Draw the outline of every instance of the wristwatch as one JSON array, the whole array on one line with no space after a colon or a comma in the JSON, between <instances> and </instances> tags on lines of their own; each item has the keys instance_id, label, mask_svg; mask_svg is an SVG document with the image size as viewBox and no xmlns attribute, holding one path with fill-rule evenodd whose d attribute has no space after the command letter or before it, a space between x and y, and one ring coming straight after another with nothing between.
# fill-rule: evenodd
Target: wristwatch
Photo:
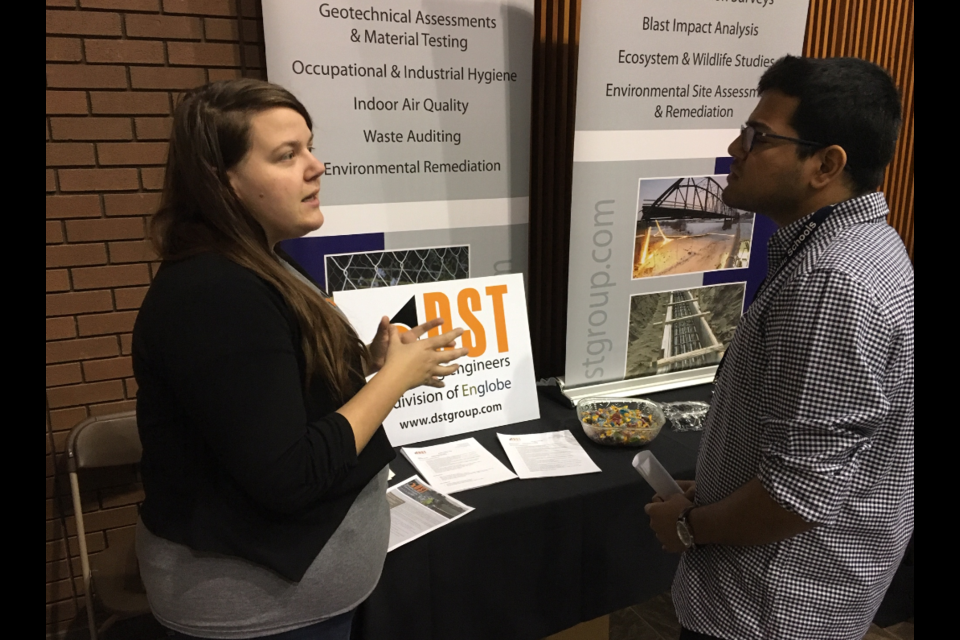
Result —
<instances>
[{"instance_id":1,"label":"wristwatch","mask_svg":"<svg viewBox=\"0 0 960 640\"><path fill-rule=\"evenodd\" d=\"M689 515L696 506L689 506L682 511L679 516L677 522L677 533L680 540L688 550L695 548L694 535L692 525L689 519Z\"/></svg>"}]
</instances>

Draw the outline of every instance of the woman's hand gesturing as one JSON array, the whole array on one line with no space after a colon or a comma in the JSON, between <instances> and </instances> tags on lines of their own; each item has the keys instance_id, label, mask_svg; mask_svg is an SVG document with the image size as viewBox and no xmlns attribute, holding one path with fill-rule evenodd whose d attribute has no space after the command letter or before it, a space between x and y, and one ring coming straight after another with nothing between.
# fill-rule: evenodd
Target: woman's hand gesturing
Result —
<instances>
[{"instance_id":1,"label":"woman's hand gesturing","mask_svg":"<svg viewBox=\"0 0 960 640\"><path fill-rule=\"evenodd\" d=\"M390 331L392 327L387 316L383 316L378 326L376 334L368 347L370 354L370 360L367 364L369 368L364 372L368 375L379 371L385 363L390 341ZM416 341L430 330L443 324L444 320L440 317L419 325L407 331L400 333L400 341L405 344Z\"/></svg>"},{"instance_id":2,"label":"woman's hand gesturing","mask_svg":"<svg viewBox=\"0 0 960 640\"><path fill-rule=\"evenodd\" d=\"M361 452L376 430L393 408L399 398L410 389L423 385L435 387L444 387L442 377L454 373L460 366L450 362L468 354L468 349L452 347L463 332L461 328L433 337L424 337L428 331L442 325L444 320L439 319L422 324L402 334L383 317L370 347L371 355L370 370L379 372L359 392L337 411L348 420L354 432L357 453Z\"/></svg>"},{"instance_id":3,"label":"woman's hand gesturing","mask_svg":"<svg viewBox=\"0 0 960 640\"><path fill-rule=\"evenodd\" d=\"M468 349L460 348L443 349L454 345L455 341L462 335L464 329L460 328L432 337L422 338L427 331L441 325L443 320L439 319L420 325L401 335L395 326L387 325L387 347L380 375L395 377L405 390L424 385L443 388L442 377L454 373L460 366L456 364L447 364L468 354Z\"/></svg>"}]
</instances>

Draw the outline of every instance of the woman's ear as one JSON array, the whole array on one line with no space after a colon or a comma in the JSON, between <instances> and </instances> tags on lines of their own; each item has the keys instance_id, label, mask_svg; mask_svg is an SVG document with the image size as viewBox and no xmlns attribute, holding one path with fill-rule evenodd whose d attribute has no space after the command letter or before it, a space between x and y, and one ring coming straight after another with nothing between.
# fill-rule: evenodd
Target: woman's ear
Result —
<instances>
[{"instance_id":1,"label":"woman's ear","mask_svg":"<svg viewBox=\"0 0 960 640\"><path fill-rule=\"evenodd\" d=\"M235 169L226 170L227 181L231 190L237 198L240 198L240 192L238 188L240 180ZM210 167L210 170L216 175L217 171L214 167Z\"/></svg>"}]
</instances>

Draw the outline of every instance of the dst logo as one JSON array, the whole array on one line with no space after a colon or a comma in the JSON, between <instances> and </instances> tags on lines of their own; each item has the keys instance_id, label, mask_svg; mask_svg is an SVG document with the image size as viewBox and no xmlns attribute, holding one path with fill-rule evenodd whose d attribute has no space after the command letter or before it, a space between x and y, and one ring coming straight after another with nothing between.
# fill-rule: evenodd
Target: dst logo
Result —
<instances>
[{"instance_id":1,"label":"dst logo","mask_svg":"<svg viewBox=\"0 0 960 640\"><path fill-rule=\"evenodd\" d=\"M465 329L461 339L464 347L468 349L468 356L474 358L483 355L487 349L487 328L477 315L487 309L491 312L498 353L503 353L509 351L503 296L509 291L506 284L484 287L485 297L475 288L468 287L459 291L456 296L456 310L460 320ZM426 317L422 322L428 322L437 318L443 318L446 322L444 327L448 330L453 328L450 297L442 292L428 292L421 295ZM411 297L389 321L403 332L421 324L416 297ZM440 326L428 332L429 337L440 335Z\"/></svg>"}]
</instances>

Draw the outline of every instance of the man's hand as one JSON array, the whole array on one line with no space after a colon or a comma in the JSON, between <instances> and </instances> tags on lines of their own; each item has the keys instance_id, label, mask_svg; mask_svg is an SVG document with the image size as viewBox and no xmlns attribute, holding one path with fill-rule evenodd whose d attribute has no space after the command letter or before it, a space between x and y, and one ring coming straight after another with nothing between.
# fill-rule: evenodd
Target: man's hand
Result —
<instances>
[{"instance_id":1,"label":"man's hand","mask_svg":"<svg viewBox=\"0 0 960 640\"><path fill-rule=\"evenodd\" d=\"M365 373L369 375L378 372L384 365L390 341L390 333L391 325L387 316L383 316L377 329L376 335L368 346L371 358ZM400 334L400 341L404 344L412 343L435 327L441 326L445 321L441 318L437 318Z\"/></svg>"},{"instance_id":2,"label":"man's hand","mask_svg":"<svg viewBox=\"0 0 960 640\"><path fill-rule=\"evenodd\" d=\"M689 501L693 502L695 498L696 488L696 481L690 480L674 480L683 492L683 494ZM663 498L659 494L655 494L652 499L652 502L663 502Z\"/></svg>"},{"instance_id":3,"label":"man's hand","mask_svg":"<svg viewBox=\"0 0 960 640\"><path fill-rule=\"evenodd\" d=\"M654 496L654 501L645 506L645 512L650 516L650 526L654 531L664 550L673 553L681 553L687 549L680 540L677 533L677 520L683 510L694 503L684 495L676 494L664 500L658 496ZM691 494L695 487L686 487L682 484L680 485L686 492Z\"/></svg>"},{"instance_id":4,"label":"man's hand","mask_svg":"<svg viewBox=\"0 0 960 640\"><path fill-rule=\"evenodd\" d=\"M818 525L803 520L801 516L780 506L765 489L758 478L754 478L720 501L700 506L689 514L691 528L695 531L697 544L758 545L774 543L811 530ZM651 518L651 526L666 551L682 551L683 547L676 533L676 520L683 508L691 505L696 491L696 483L689 481L678 481L685 494L672 496L665 501L659 496L654 496L653 501L644 508Z\"/></svg>"},{"instance_id":5,"label":"man's hand","mask_svg":"<svg viewBox=\"0 0 960 640\"><path fill-rule=\"evenodd\" d=\"M696 488L696 481L690 480L677 480L676 482L680 487L684 495L689 501L693 502L695 498Z\"/></svg>"}]
</instances>

